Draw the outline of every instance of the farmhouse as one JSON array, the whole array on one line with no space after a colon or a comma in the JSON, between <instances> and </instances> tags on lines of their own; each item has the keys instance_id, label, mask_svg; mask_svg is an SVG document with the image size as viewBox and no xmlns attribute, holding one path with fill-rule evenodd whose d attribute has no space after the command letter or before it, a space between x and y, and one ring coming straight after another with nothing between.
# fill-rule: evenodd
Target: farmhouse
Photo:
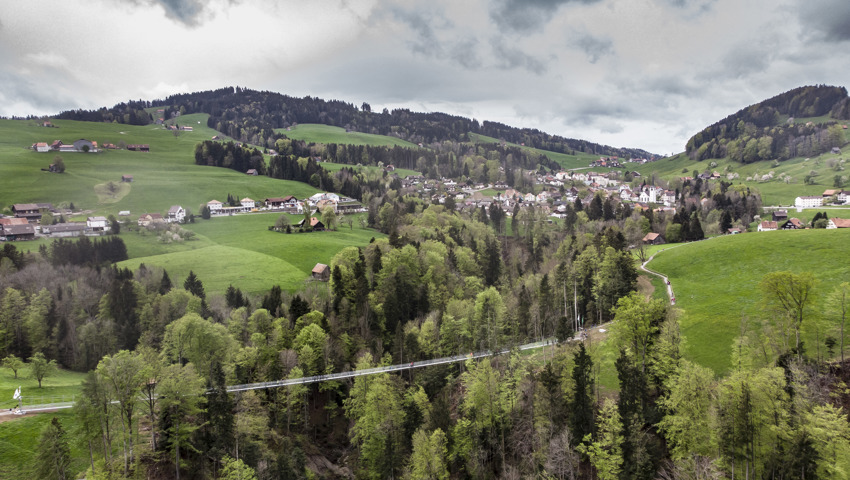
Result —
<instances>
[{"instance_id":1,"label":"farmhouse","mask_svg":"<svg viewBox=\"0 0 850 480\"><path fill-rule=\"evenodd\" d=\"M16 218L21 218L26 219L29 223L33 224L37 223L41 220L42 214L37 204L28 203L30 204L14 204L11 209Z\"/></svg>"},{"instance_id":2,"label":"farmhouse","mask_svg":"<svg viewBox=\"0 0 850 480\"><path fill-rule=\"evenodd\" d=\"M50 149L47 143L45 142L40 142L33 145L33 149L37 152L44 153L49 151Z\"/></svg>"},{"instance_id":3,"label":"farmhouse","mask_svg":"<svg viewBox=\"0 0 850 480\"><path fill-rule=\"evenodd\" d=\"M659 233L650 232L641 240L646 244L655 245L659 245L665 243L663 238Z\"/></svg>"},{"instance_id":4,"label":"farmhouse","mask_svg":"<svg viewBox=\"0 0 850 480\"><path fill-rule=\"evenodd\" d=\"M222 202L216 200L212 200L206 204L209 209L211 214L216 214L221 213L221 210L223 206Z\"/></svg>"},{"instance_id":5,"label":"farmhouse","mask_svg":"<svg viewBox=\"0 0 850 480\"><path fill-rule=\"evenodd\" d=\"M315 267L312 270L311 275L314 280L321 281L328 281L330 278L330 270L328 265L317 263Z\"/></svg>"},{"instance_id":6,"label":"farmhouse","mask_svg":"<svg viewBox=\"0 0 850 480\"><path fill-rule=\"evenodd\" d=\"M59 223L52 225L48 225L42 226L42 233L51 237L65 238L72 237L78 237L84 235L86 228L86 224L77 222L70 223Z\"/></svg>"},{"instance_id":7,"label":"farmhouse","mask_svg":"<svg viewBox=\"0 0 850 480\"><path fill-rule=\"evenodd\" d=\"M72 143L74 151L81 152L93 152L91 153L97 152L98 143L85 139L78 139Z\"/></svg>"},{"instance_id":8,"label":"farmhouse","mask_svg":"<svg viewBox=\"0 0 850 480\"><path fill-rule=\"evenodd\" d=\"M310 217L310 225L313 231L324 231L325 227L323 223L315 217ZM304 223L304 219L303 219L296 224L296 226L303 229Z\"/></svg>"},{"instance_id":9,"label":"farmhouse","mask_svg":"<svg viewBox=\"0 0 850 480\"><path fill-rule=\"evenodd\" d=\"M805 229L805 227L799 219L795 218L791 218L780 225L779 229L786 230L790 230Z\"/></svg>"},{"instance_id":10,"label":"farmhouse","mask_svg":"<svg viewBox=\"0 0 850 480\"><path fill-rule=\"evenodd\" d=\"M109 230L108 223L107 219L102 216L95 216L93 217L87 217L87 221L86 224L87 228L93 232L104 232Z\"/></svg>"},{"instance_id":11,"label":"farmhouse","mask_svg":"<svg viewBox=\"0 0 850 480\"><path fill-rule=\"evenodd\" d=\"M7 240L11 241L26 240L31 240L35 239L35 227L25 220L14 218L2 218L0 221L0 236L3 236Z\"/></svg>"},{"instance_id":12,"label":"farmhouse","mask_svg":"<svg viewBox=\"0 0 850 480\"><path fill-rule=\"evenodd\" d=\"M241 206L244 208L250 209L255 208L256 204L256 202L255 201L251 199L246 197L247 198L243 198L240 202Z\"/></svg>"},{"instance_id":13,"label":"farmhouse","mask_svg":"<svg viewBox=\"0 0 850 480\"><path fill-rule=\"evenodd\" d=\"M772 212L772 220L777 222L784 221L788 219L787 211L785 210L777 210Z\"/></svg>"},{"instance_id":14,"label":"farmhouse","mask_svg":"<svg viewBox=\"0 0 850 480\"><path fill-rule=\"evenodd\" d=\"M141 226L146 227L152 224L157 223L162 223L165 221L161 214L157 213L145 213L140 216L138 220L138 225Z\"/></svg>"},{"instance_id":15,"label":"farmhouse","mask_svg":"<svg viewBox=\"0 0 850 480\"><path fill-rule=\"evenodd\" d=\"M176 205L170 207L167 214L168 216L167 221L171 223L179 223L184 221L186 214L185 210L182 206Z\"/></svg>"},{"instance_id":16,"label":"farmhouse","mask_svg":"<svg viewBox=\"0 0 850 480\"><path fill-rule=\"evenodd\" d=\"M764 231L774 231L778 229L778 225L776 221L763 221L757 226L757 231L761 232Z\"/></svg>"},{"instance_id":17,"label":"farmhouse","mask_svg":"<svg viewBox=\"0 0 850 480\"><path fill-rule=\"evenodd\" d=\"M830 229L843 228L850 228L850 219L830 218L828 224L826 228Z\"/></svg>"}]
</instances>

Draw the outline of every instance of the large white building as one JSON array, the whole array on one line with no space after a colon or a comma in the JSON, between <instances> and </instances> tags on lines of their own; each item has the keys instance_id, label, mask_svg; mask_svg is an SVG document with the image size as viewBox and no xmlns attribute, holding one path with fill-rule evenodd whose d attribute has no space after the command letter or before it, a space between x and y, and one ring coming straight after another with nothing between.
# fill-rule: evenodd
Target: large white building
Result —
<instances>
[{"instance_id":1,"label":"large white building","mask_svg":"<svg viewBox=\"0 0 850 480\"><path fill-rule=\"evenodd\" d=\"M815 208L823 206L823 196L800 196L795 198L795 206L798 208Z\"/></svg>"}]
</instances>

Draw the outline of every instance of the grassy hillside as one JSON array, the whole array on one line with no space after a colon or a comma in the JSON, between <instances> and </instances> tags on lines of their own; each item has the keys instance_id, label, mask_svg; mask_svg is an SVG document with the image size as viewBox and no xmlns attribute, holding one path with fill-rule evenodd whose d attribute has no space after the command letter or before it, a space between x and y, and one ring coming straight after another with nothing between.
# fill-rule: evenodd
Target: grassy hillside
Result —
<instances>
[{"instance_id":1,"label":"grassy hillside","mask_svg":"<svg viewBox=\"0 0 850 480\"><path fill-rule=\"evenodd\" d=\"M396 145L404 147L419 148L416 144L390 136L379 135L357 132L346 132L344 128L319 124L300 124L288 130L284 128L279 129L275 129L275 132L283 134L290 138L309 142L329 144L328 143L359 145L384 146L392 146Z\"/></svg>"},{"instance_id":2,"label":"grassy hillside","mask_svg":"<svg viewBox=\"0 0 850 480\"><path fill-rule=\"evenodd\" d=\"M7 421L0 423L0 478L8 480L26 480L36 478L33 471L40 435L54 417L58 418L66 433L67 438L73 438L70 432L79 427L76 418L71 410L67 409L51 413L46 413ZM75 442L70 442L71 463L68 470L74 474L85 471L88 466L88 449Z\"/></svg>"},{"instance_id":3,"label":"grassy hillside","mask_svg":"<svg viewBox=\"0 0 850 480\"><path fill-rule=\"evenodd\" d=\"M364 246L374 237L383 237L377 231L361 228L356 217L350 227L341 224L336 231L290 234L269 231L268 226L273 225L280 214L251 214L215 218L185 226L197 234L198 239L180 244L162 245L140 237L134 233L123 234L131 259L120 263L119 266L134 269L141 263L165 268L176 285L181 283L192 269L204 284L207 293L223 293L230 284L247 293L264 293L274 285L280 285L282 289L292 291L302 287L316 263L328 263L337 252L346 246ZM302 216L290 216L293 224L300 220Z\"/></svg>"},{"instance_id":4,"label":"grassy hillside","mask_svg":"<svg viewBox=\"0 0 850 480\"><path fill-rule=\"evenodd\" d=\"M836 260L846 256L850 229L831 230L777 231L721 237L665 250L657 255L649 267L670 277L677 299L677 307L682 310L681 322L683 333L687 339L686 356L722 374L730 369L732 340L738 335L741 318L756 322L763 320L758 284L764 275L773 271L812 272L820 281L817 290L817 311L821 311L823 296L829 293L837 283L850 280L850 273L845 262ZM804 326L809 351L814 353L816 346L812 321Z\"/></svg>"},{"instance_id":5,"label":"grassy hillside","mask_svg":"<svg viewBox=\"0 0 850 480\"><path fill-rule=\"evenodd\" d=\"M197 214L201 204L215 198L223 201L229 193L241 197L261 198L290 195L305 197L318 191L302 183L245 175L226 169L194 165L194 147L200 141L211 138L216 132L206 127L206 115L186 115L180 120L194 126L194 131L174 133L157 126L137 126L57 120L53 122L58 128L39 127L36 121L0 120L0 212L15 203L35 202L74 203L75 207L90 210L96 214L109 215L128 209L134 218L145 212L166 212L171 205L180 204ZM53 174L40 171L51 163L57 153L36 153L28 147L39 141L49 142L58 139L68 143L80 138L93 140L100 143L150 144L150 153L133 152L125 150L110 150L96 154L70 153L61 154L67 167L65 174ZM121 175L134 175L133 183L113 197L103 194L103 186L110 181L120 183Z\"/></svg>"},{"instance_id":6,"label":"grassy hillside","mask_svg":"<svg viewBox=\"0 0 850 480\"><path fill-rule=\"evenodd\" d=\"M14 378L13 372L7 368L0 369L0 410L5 410L17 406L18 402L13 399L13 393L20 385L25 405L32 404L57 403L72 400L80 391L80 385L86 374L65 370L59 370L53 375L43 378L42 383L42 388L38 388L38 381L29 377L31 371L28 365L18 371L18 379Z\"/></svg>"},{"instance_id":7,"label":"grassy hillside","mask_svg":"<svg viewBox=\"0 0 850 480\"><path fill-rule=\"evenodd\" d=\"M673 180L683 176L691 176L694 170L701 172L706 170L720 172L724 177L728 173L735 173L739 176L731 182L735 184L743 184L760 191L764 205L793 205L796 196L819 195L826 189L833 189L835 175L850 176L847 170L841 170L838 164L840 160L850 160L850 144L844 144L841 154L825 153L815 157L806 158L798 157L780 162L764 161L756 162L745 165L727 158L698 161L692 160L684 153L633 168L647 177L654 173L664 179ZM814 184L806 185L804 180L813 170L816 174ZM760 177L773 171L773 178L766 181L759 181ZM850 128L844 132L846 140L850 143ZM779 177L789 175L791 179L788 183ZM813 119L800 119L801 123ZM712 162L716 163L715 167L710 166Z\"/></svg>"},{"instance_id":8,"label":"grassy hillside","mask_svg":"<svg viewBox=\"0 0 850 480\"><path fill-rule=\"evenodd\" d=\"M598 159L599 155L588 154L579 152L575 155L571 155L537 149L508 142L506 144L512 146L519 147L528 152L540 155L544 155L556 162L566 169L586 168L590 162ZM470 140L474 143L499 143L500 139L474 133L469 133Z\"/></svg>"}]
</instances>

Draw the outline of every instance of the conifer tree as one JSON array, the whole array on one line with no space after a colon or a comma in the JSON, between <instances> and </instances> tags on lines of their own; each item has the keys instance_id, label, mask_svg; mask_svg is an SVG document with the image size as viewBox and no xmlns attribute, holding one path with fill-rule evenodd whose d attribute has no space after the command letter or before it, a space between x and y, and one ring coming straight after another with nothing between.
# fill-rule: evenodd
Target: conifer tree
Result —
<instances>
[{"instance_id":1,"label":"conifer tree","mask_svg":"<svg viewBox=\"0 0 850 480\"><path fill-rule=\"evenodd\" d=\"M71 462L70 449L65 431L58 418L54 417L42 433L39 441L37 454L36 471L38 478L46 479L51 478L62 480L69 478L73 478L71 474L68 470Z\"/></svg>"}]
</instances>

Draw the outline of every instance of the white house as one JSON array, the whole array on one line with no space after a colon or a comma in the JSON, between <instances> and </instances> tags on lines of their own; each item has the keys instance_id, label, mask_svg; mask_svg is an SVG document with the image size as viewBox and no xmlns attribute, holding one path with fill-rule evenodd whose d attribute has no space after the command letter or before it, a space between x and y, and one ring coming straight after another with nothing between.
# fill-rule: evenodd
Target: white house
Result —
<instances>
[{"instance_id":1,"label":"white house","mask_svg":"<svg viewBox=\"0 0 850 480\"><path fill-rule=\"evenodd\" d=\"M94 217L87 217L86 227L91 230L95 232L103 232L108 230L107 224L108 224L106 217L100 216L96 216Z\"/></svg>"},{"instance_id":2,"label":"white house","mask_svg":"<svg viewBox=\"0 0 850 480\"><path fill-rule=\"evenodd\" d=\"M220 213L223 206L222 202L216 200L212 200L206 204L209 209L211 214L213 214Z\"/></svg>"},{"instance_id":3,"label":"white house","mask_svg":"<svg viewBox=\"0 0 850 480\"><path fill-rule=\"evenodd\" d=\"M45 142L39 142L34 145L36 151L42 153L48 152L50 149L49 145Z\"/></svg>"},{"instance_id":4,"label":"white house","mask_svg":"<svg viewBox=\"0 0 850 480\"><path fill-rule=\"evenodd\" d=\"M767 231L774 231L778 229L778 222L774 221L763 221L758 225L757 230L758 232Z\"/></svg>"},{"instance_id":5,"label":"white house","mask_svg":"<svg viewBox=\"0 0 850 480\"><path fill-rule=\"evenodd\" d=\"M795 198L795 207L800 208L814 208L823 206L823 196L800 196Z\"/></svg>"},{"instance_id":6,"label":"white house","mask_svg":"<svg viewBox=\"0 0 850 480\"><path fill-rule=\"evenodd\" d=\"M828 222L827 229L846 228L850 228L850 219L830 218Z\"/></svg>"},{"instance_id":7,"label":"white house","mask_svg":"<svg viewBox=\"0 0 850 480\"><path fill-rule=\"evenodd\" d=\"M186 214L185 210L182 206L176 205L169 208L168 213L168 222L173 223L180 223L184 221Z\"/></svg>"},{"instance_id":8,"label":"white house","mask_svg":"<svg viewBox=\"0 0 850 480\"><path fill-rule=\"evenodd\" d=\"M255 201L247 197L242 199L241 200L240 202L242 207L247 208L255 208L256 204L256 202Z\"/></svg>"}]
</instances>

